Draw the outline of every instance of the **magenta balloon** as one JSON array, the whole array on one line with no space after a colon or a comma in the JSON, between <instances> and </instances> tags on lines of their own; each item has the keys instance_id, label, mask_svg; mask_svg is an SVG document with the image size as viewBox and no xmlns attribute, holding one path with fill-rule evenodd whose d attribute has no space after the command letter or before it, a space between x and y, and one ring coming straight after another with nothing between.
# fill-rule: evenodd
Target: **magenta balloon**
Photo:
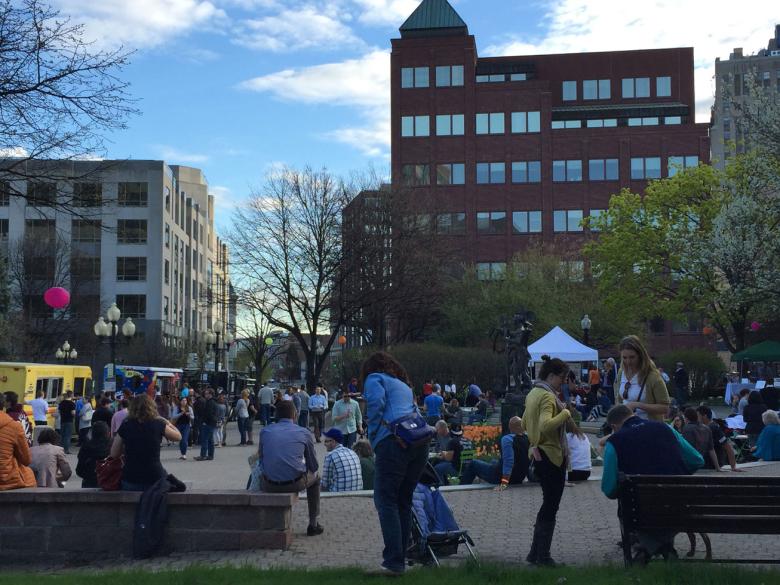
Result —
<instances>
[{"instance_id":1,"label":"magenta balloon","mask_svg":"<svg viewBox=\"0 0 780 585\"><path fill-rule=\"evenodd\" d=\"M55 309L61 309L67 306L70 301L70 293L65 289L61 287L53 287L45 291L44 296L44 300L47 305Z\"/></svg>"},{"instance_id":2,"label":"magenta balloon","mask_svg":"<svg viewBox=\"0 0 780 585\"><path fill-rule=\"evenodd\" d=\"M751 323L751 330L755 332L759 330L761 327L760 323L754 321L754 322Z\"/></svg>"}]
</instances>

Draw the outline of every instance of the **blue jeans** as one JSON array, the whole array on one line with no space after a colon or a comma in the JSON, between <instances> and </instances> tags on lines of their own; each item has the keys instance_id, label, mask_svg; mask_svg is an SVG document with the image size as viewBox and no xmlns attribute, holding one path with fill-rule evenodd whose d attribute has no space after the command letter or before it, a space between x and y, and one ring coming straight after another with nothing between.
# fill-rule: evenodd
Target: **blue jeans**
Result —
<instances>
[{"instance_id":1,"label":"blue jeans","mask_svg":"<svg viewBox=\"0 0 780 585\"><path fill-rule=\"evenodd\" d=\"M271 404L260 404L260 419L262 424L267 426L270 422Z\"/></svg>"},{"instance_id":2,"label":"blue jeans","mask_svg":"<svg viewBox=\"0 0 780 585\"><path fill-rule=\"evenodd\" d=\"M121 491L140 491L142 492L147 490L147 489L152 486L148 485L129 482L121 479Z\"/></svg>"},{"instance_id":3,"label":"blue jeans","mask_svg":"<svg viewBox=\"0 0 780 585\"><path fill-rule=\"evenodd\" d=\"M357 432L352 432L350 433L344 433L344 446L350 450L355 443L357 436Z\"/></svg>"},{"instance_id":4,"label":"blue jeans","mask_svg":"<svg viewBox=\"0 0 780 585\"><path fill-rule=\"evenodd\" d=\"M213 458L214 454L214 432L216 428L215 426L210 426L202 422L200 430L200 447L201 445L200 457L206 457Z\"/></svg>"},{"instance_id":5,"label":"blue jeans","mask_svg":"<svg viewBox=\"0 0 780 585\"><path fill-rule=\"evenodd\" d=\"M181 434L181 439L179 444L181 455L186 456L187 452L188 445L191 428L190 424L186 424L182 425L176 425Z\"/></svg>"},{"instance_id":6,"label":"blue jeans","mask_svg":"<svg viewBox=\"0 0 780 585\"><path fill-rule=\"evenodd\" d=\"M65 452L66 453L70 453L70 448L73 431L74 422L62 422L61 425L62 436L61 438L62 442L62 446Z\"/></svg>"},{"instance_id":7,"label":"blue jeans","mask_svg":"<svg viewBox=\"0 0 780 585\"><path fill-rule=\"evenodd\" d=\"M298 418L298 425L305 428L308 428L309 418L309 412L310 411L306 410L305 411L301 411Z\"/></svg>"},{"instance_id":8,"label":"blue jeans","mask_svg":"<svg viewBox=\"0 0 780 585\"><path fill-rule=\"evenodd\" d=\"M436 472L439 477L442 484L445 485L449 485L448 476L457 476L458 472L452 463L448 461L444 461L439 463L434 466Z\"/></svg>"},{"instance_id":9,"label":"blue jeans","mask_svg":"<svg viewBox=\"0 0 780 585\"><path fill-rule=\"evenodd\" d=\"M238 429L240 436L240 444L245 445L247 441L247 433L246 429L247 425L246 423L249 421L249 417L237 417L237 421Z\"/></svg>"},{"instance_id":10,"label":"blue jeans","mask_svg":"<svg viewBox=\"0 0 780 585\"><path fill-rule=\"evenodd\" d=\"M383 566L394 572L403 572L405 568L405 559L411 535L411 515L412 495L427 461L428 451L427 445L406 449L402 448L393 437L386 437L375 448L375 459L374 502L377 510L384 543L383 558Z\"/></svg>"},{"instance_id":11,"label":"blue jeans","mask_svg":"<svg viewBox=\"0 0 780 585\"><path fill-rule=\"evenodd\" d=\"M489 462L475 459L470 461L464 466L460 480L460 485L469 485L473 483L474 479L478 477L484 481L491 484L499 484L501 477L501 463L497 460L493 460Z\"/></svg>"}]
</instances>

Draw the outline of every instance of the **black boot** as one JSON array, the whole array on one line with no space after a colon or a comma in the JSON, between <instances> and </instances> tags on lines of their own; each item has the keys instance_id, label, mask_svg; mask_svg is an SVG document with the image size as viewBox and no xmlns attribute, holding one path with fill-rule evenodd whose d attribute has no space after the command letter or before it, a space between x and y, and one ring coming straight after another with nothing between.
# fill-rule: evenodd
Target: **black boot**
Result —
<instances>
[{"instance_id":1,"label":"black boot","mask_svg":"<svg viewBox=\"0 0 780 585\"><path fill-rule=\"evenodd\" d=\"M539 543L541 540L541 524L537 522L534 528L534 533L531 548L525 560L530 564L537 564L538 560L538 553Z\"/></svg>"},{"instance_id":2,"label":"black boot","mask_svg":"<svg viewBox=\"0 0 780 585\"><path fill-rule=\"evenodd\" d=\"M538 544L536 565L548 567L561 566L553 560L550 553L551 546L555 528L555 521L552 522L538 523L537 526L540 532Z\"/></svg>"}]
</instances>

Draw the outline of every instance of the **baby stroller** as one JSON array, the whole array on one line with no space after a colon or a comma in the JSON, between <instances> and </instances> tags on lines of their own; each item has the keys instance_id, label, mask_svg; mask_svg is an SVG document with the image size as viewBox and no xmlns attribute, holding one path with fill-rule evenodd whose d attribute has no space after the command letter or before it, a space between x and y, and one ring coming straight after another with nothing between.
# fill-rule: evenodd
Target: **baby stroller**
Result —
<instances>
[{"instance_id":1,"label":"baby stroller","mask_svg":"<svg viewBox=\"0 0 780 585\"><path fill-rule=\"evenodd\" d=\"M415 489L412 504L412 544L407 554L412 561L440 566L439 558L457 554L459 545L465 545L471 558L477 560L473 547L474 543L467 531L459 527L449 506L439 490L440 480L433 466L428 462Z\"/></svg>"}]
</instances>

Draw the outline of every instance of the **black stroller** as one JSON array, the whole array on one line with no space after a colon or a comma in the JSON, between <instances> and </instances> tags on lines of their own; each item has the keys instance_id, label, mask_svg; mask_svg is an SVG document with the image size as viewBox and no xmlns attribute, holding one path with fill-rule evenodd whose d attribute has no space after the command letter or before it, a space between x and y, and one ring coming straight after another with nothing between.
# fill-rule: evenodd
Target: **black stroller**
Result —
<instances>
[{"instance_id":1,"label":"black stroller","mask_svg":"<svg viewBox=\"0 0 780 585\"><path fill-rule=\"evenodd\" d=\"M457 554L459 545L465 545L471 558L477 560L473 547L474 543L467 531L459 527L449 506L439 490L440 479L432 465L428 463L415 489L412 505L412 544L408 552L408 557L411 561L440 566L439 558Z\"/></svg>"}]
</instances>

